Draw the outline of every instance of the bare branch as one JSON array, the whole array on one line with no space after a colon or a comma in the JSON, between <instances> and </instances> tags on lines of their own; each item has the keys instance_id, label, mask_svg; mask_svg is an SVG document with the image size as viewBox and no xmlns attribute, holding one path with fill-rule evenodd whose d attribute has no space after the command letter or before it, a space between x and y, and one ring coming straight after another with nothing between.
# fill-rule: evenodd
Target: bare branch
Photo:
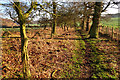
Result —
<instances>
[{"instance_id":1,"label":"bare branch","mask_svg":"<svg viewBox=\"0 0 120 80\"><path fill-rule=\"evenodd\" d=\"M110 3L110 0L107 5L101 12L103 12L109 7Z\"/></svg>"},{"instance_id":2,"label":"bare branch","mask_svg":"<svg viewBox=\"0 0 120 80\"><path fill-rule=\"evenodd\" d=\"M26 16L24 17L29 17L29 15L32 11L33 9L37 7L37 5L36 7L37 2L31 2L31 6L28 11L24 14Z\"/></svg>"},{"instance_id":3,"label":"bare branch","mask_svg":"<svg viewBox=\"0 0 120 80\"><path fill-rule=\"evenodd\" d=\"M9 14L11 19L12 19L19 24L19 20L18 22L17 17L16 18L12 17L12 15L10 11L7 13Z\"/></svg>"},{"instance_id":4,"label":"bare branch","mask_svg":"<svg viewBox=\"0 0 120 80\"><path fill-rule=\"evenodd\" d=\"M117 4L116 5L120 4L120 1L118 2L113 1L113 4Z\"/></svg>"},{"instance_id":5,"label":"bare branch","mask_svg":"<svg viewBox=\"0 0 120 80\"><path fill-rule=\"evenodd\" d=\"M46 12L53 15L54 16L59 17L57 16L61 16L62 15L57 15L53 13L50 12L43 7L43 5L39 4L36 5L39 6Z\"/></svg>"}]
</instances>

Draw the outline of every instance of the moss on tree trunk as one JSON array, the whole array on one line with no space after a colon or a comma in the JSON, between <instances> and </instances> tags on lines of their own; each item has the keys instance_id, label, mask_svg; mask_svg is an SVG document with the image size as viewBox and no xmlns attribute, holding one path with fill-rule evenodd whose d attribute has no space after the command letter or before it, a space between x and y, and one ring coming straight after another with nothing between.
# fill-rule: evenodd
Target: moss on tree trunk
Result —
<instances>
[{"instance_id":1,"label":"moss on tree trunk","mask_svg":"<svg viewBox=\"0 0 120 80\"><path fill-rule=\"evenodd\" d=\"M67 32L69 28L69 25L67 25Z\"/></svg>"},{"instance_id":2,"label":"moss on tree trunk","mask_svg":"<svg viewBox=\"0 0 120 80\"><path fill-rule=\"evenodd\" d=\"M86 25L86 19L87 13L86 14L87 9L86 5L87 7L87 5L84 1L84 7L85 5L83 17L82 26L81 26L83 30L85 29Z\"/></svg>"},{"instance_id":3,"label":"moss on tree trunk","mask_svg":"<svg viewBox=\"0 0 120 80\"><path fill-rule=\"evenodd\" d=\"M66 31L65 26L66 28L66 23L64 23L64 31Z\"/></svg>"},{"instance_id":4,"label":"moss on tree trunk","mask_svg":"<svg viewBox=\"0 0 120 80\"><path fill-rule=\"evenodd\" d=\"M86 27L86 31L89 31L89 22L90 16L88 14L87 18Z\"/></svg>"},{"instance_id":5,"label":"moss on tree trunk","mask_svg":"<svg viewBox=\"0 0 120 80\"><path fill-rule=\"evenodd\" d=\"M54 12L53 18L53 22L52 29L52 33L50 34L55 34L56 29L55 31L56 27L56 8L57 6L55 2L53 0L53 14Z\"/></svg>"},{"instance_id":6,"label":"moss on tree trunk","mask_svg":"<svg viewBox=\"0 0 120 80\"><path fill-rule=\"evenodd\" d=\"M101 14L102 6L102 2L96 2L95 5L93 17L93 23L90 30L89 35L90 33L90 38L98 38L98 28Z\"/></svg>"},{"instance_id":7,"label":"moss on tree trunk","mask_svg":"<svg viewBox=\"0 0 120 80\"><path fill-rule=\"evenodd\" d=\"M56 20L54 20L52 26L52 34L55 34L56 24Z\"/></svg>"},{"instance_id":8,"label":"moss on tree trunk","mask_svg":"<svg viewBox=\"0 0 120 80\"><path fill-rule=\"evenodd\" d=\"M30 70L29 67L29 58L27 50L28 43L28 39L26 35L26 33L25 26L26 28L25 24L21 24L20 27L21 43L21 56L23 67L23 76L25 79L29 79L31 76Z\"/></svg>"},{"instance_id":9,"label":"moss on tree trunk","mask_svg":"<svg viewBox=\"0 0 120 80\"><path fill-rule=\"evenodd\" d=\"M29 10L24 12L21 7L19 0L16 2L15 1L13 7L16 12L18 16L18 21L16 21L20 24L20 28L21 42L21 56L23 68L23 76L25 79L26 80L30 80L31 75L29 67L29 58L27 50L28 40L27 36L26 35L26 25L25 27L26 20L29 16L33 9L34 8L36 8L36 3L38 2L31 2L31 7L28 9Z\"/></svg>"}]
</instances>

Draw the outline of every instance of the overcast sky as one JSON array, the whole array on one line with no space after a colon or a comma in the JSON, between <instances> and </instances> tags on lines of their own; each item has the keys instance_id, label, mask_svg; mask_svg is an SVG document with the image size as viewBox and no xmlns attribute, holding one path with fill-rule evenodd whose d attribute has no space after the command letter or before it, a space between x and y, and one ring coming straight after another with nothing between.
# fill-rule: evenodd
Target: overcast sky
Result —
<instances>
[{"instance_id":1,"label":"overcast sky","mask_svg":"<svg viewBox=\"0 0 120 80\"><path fill-rule=\"evenodd\" d=\"M120 8L120 5L118 6L117 5L114 5L114 6L113 5L109 6L109 8L107 8L107 11L102 13L102 14L116 14L116 13L120 13L120 10L117 9L115 9L119 7ZM3 12L5 9L4 7L0 6L0 18L2 13L3 14L2 17L6 18L5 14L4 14L4 12ZM0 5L2 3L3 4L3 3L9 3L9 0L0 0ZM25 1L29 1L29 0L25 0ZM111 8L111 7L114 7L114 8ZM24 0L23 0L24 1Z\"/></svg>"}]
</instances>

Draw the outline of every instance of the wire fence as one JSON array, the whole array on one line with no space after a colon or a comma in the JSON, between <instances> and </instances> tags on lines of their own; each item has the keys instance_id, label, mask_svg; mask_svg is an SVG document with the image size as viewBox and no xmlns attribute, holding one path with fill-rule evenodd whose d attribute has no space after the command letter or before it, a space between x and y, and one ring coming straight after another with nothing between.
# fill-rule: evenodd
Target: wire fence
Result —
<instances>
[{"instance_id":1,"label":"wire fence","mask_svg":"<svg viewBox=\"0 0 120 80\"><path fill-rule=\"evenodd\" d=\"M119 42L120 40L120 28L117 28L105 26L101 26L100 25L99 30L100 33L109 35L111 38L111 39L116 40Z\"/></svg>"}]
</instances>

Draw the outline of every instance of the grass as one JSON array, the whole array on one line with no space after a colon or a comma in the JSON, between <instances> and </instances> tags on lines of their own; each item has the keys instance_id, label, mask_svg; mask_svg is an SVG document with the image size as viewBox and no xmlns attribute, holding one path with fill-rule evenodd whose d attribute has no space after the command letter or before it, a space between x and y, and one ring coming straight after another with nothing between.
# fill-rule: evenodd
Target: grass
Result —
<instances>
[{"instance_id":1,"label":"grass","mask_svg":"<svg viewBox=\"0 0 120 80\"><path fill-rule=\"evenodd\" d=\"M6 31L18 31L19 33L20 29L21 28L4 28L1 30Z\"/></svg>"},{"instance_id":2,"label":"grass","mask_svg":"<svg viewBox=\"0 0 120 80\"><path fill-rule=\"evenodd\" d=\"M87 40L87 41L91 46L92 51L90 55L92 56L89 58L89 59L91 63L90 64L92 72L92 74L91 78L97 78L102 79L106 78L117 79L118 78L118 74L114 68L109 66L109 64L105 62L108 62L110 60L105 57L106 54L101 52L98 52L98 50L96 46L95 45L97 42L97 40L92 41L94 40ZM114 63L112 60L111 63Z\"/></svg>"},{"instance_id":3,"label":"grass","mask_svg":"<svg viewBox=\"0 0 120 80\"><path fill-rule=\"evenodd\" d=\"M88 61L91 63L89 64L91 68L91 77L90 78L105 79L109 78L110 79L114 79L112 80L117 79L118 79L118 73L116 69L112 66L109 66L112 64L116 66L117 63L115 63L116 61L110 59L110 60L105 56L109 54L104 53L103 51L101 52L98 48L97 46L96 48L96 44L99 42L101 42L101 40L95 39L87 39L87 41L86 39L84 43L84 41L79 41L82 43L80 47L82 47L80 51L82 52L85 51L85 52L86 53L81 55L85 56L83 55L87 54L91 57L88 58ZM90 53L87 53L85 50L87 49L83 47L85 47L85 43L86 44L90 46L89 49L90 47L91 51Z\"/></svg>"},{"instance_id":4,"label":"grass","mask_svg":"<svg viewBox=\"0 0 120 80\"><path fill-rule=\"evenodd\" d=\"M14 31L15 33L15 31L19 32L20 30L20 28L0 28L4 31ZM43 27L34 27L30 28L26 27L26 30L35 29L41 29Z\"/></svg>"},{"instance_id":5,"label":"grass","mask_svg":"<svg viewBox=\"0 0 120 80\"><path fill-rule=\"evenodd\" d=\"M92 51L89 55L91 56L88 60L90 61L91 73L92 77L91 75L91 78L104 79L104 78L107 79L105 78L117 79L118 74L114 68L110 67L108 63L105 62L109 60L105 57L106 54L102 52L99 52L96 46L94 45L99 41L97 40L87 40L87 44L88 42L90 46L91 45L90 47ZM69 64L68 68L66 68L66 70L62 75L62 77L73 78L78 78L78 77L82 75L80 75L81 71L80 72L81 67L79 67L83 65L83 60L85 55L87 54L85 50L86 50L86 48L84 40L81 40L81 37L80 40L75 42L76 48L73 52L74 52L74 56L73 54L71 61L73 61L74 64Z\"/></svg>"},{"instance_id":6,"label":"grass","mask_svg":"<svg viewBox=\"0 0 120 80\"><path fill-rule=\"evenodd\" d=\"M62 78L66 78L64 77L69 78L80 78L81 76L81 66L83 63L83 54L80 52L84 50L81 49L85 48L85 44L84 41L80 40L75 40L74 45L75 43L76 49L72 51L74 54L73 56L72 54L72 59L70 61L73 63L66 64L66 68L67 67L65 71L63 71L63 73L61 75ZM80 35L79 38L81 39ZM80 50L80 51L79 52L79 50ZM84 52L84 54L85 54L85 53Z\"/></svg>"},{"instance_id":7,"label":"grass","mask_svg":"<svg viewBox=\"0 0 120 80\"><path fill-rule=\"evenodd\" d=\"M120 26L119 21L120 17L118 18L112 18L109 20L101 20L100 24L104 26L107 26L116 28L120 28Z\"/></svg>"},{"instance_id":8,"label":"grass","mask_svg":"<svg viewBox=\"0 0 120 80\"><path fill-rule=\"evenodd\" d=\"M29 26L40 26L42 24L29 24ZM28 26L28 24L25 25Z\"/></svg>"}]
</instances>

